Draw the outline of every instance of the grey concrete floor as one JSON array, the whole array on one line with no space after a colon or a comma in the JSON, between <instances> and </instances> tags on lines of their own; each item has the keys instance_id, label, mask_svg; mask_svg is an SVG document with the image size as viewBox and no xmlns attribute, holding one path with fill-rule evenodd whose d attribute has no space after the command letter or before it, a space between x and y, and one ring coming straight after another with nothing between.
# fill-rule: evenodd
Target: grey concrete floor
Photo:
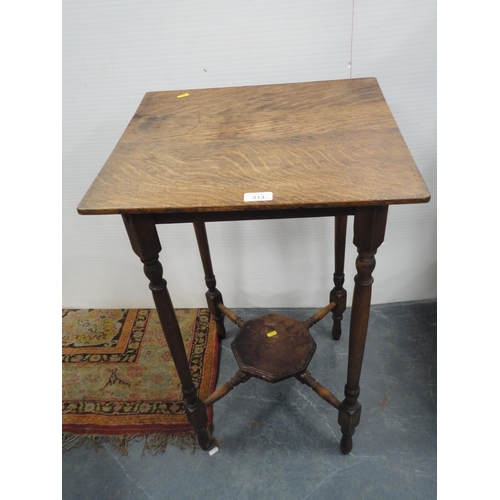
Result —
<instances>
[{"instance_id":1,"label":"grey concrete floor","mask_svg":"<svg viewBox=\"0 0 500 500\"><path fill-rule=\"evenodd\" d=\"M363 407L360 426L355 431L353 452L348 456L341 455L339 444L341 433L337 421L337 412L306 386L292 378L274 385L254 379L237 387L227 396L215 404L213 432L219 444L219 451L212 456L198 449L193 453L169 445L165 453L154 456L142 453L142 443L131 444L128 456L122 456L109 443L97 452L86 446L63 453L63 499L74 499L255 499L429 499L436 498L437 478L436 441L436 328L437 302L432 300L372 306L361 383L360 401ZM341 399L346 377L349 315L349 308L344 315L342 338L336 343L330 337L331 321L329 316L310 330L317 343L317 350L309 366L312 375ZM219 386L235 374L237 366L229 347L238 327L227 321L228 337L222 342ZM271 312L276 312L305 320L315 309L237 309L242 318L249 319Z\"/></svg>"}]
</instances>

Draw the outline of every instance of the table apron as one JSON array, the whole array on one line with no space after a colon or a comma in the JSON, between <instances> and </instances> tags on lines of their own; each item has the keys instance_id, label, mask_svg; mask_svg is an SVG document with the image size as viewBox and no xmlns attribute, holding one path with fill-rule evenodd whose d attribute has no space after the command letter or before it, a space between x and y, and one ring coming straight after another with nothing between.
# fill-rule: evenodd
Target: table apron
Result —
<instances>
[{"instance_id":1,"label":"table apron","mask_svg":"<svg viewBox=\"0 0 500 500\"><path fill-rule=\"evenodd\" d=\"M293 218L305 218L328 217L340 215L355 215L356 207L329 207L327 208L301 209L250 210L240 211L195 212L169 213L154 213L152 215L156 224L185 223L192 222L207 222L228 221L251 220L282 219Z\"/></svg>"}]
</instances>

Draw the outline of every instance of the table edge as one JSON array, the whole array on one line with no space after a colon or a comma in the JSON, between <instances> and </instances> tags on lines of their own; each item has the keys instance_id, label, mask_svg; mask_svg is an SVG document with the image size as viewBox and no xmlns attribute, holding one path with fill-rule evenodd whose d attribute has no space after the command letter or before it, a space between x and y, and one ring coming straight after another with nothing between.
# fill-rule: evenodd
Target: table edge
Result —
<instances>
[{"instance_id":1,"label":"table edge","mask_svg":"<svg viewBox=\"0 0 500 500\"><path fill-rule=\"evenodd\" d=\"M221 214L235 212L249 214L270 211L278 212L297 211L306 211L312 214L316 211L333 209L352 208L368 206L396 205L428 203L431 198L430 192L429 194L420 197L405 199L399 199L377 200L347 202L328 204L295 205L277 206L271 203L261 204L249 206L233 206L229 207L225 206L204 207L174 208L169 207L164 209L150 208L87 208L80 204L77 208L77 212L81 215L115 215L138 214L162 214L166 216L171 215L173 216L183 214Z\"/></svg>"}]
</instances>

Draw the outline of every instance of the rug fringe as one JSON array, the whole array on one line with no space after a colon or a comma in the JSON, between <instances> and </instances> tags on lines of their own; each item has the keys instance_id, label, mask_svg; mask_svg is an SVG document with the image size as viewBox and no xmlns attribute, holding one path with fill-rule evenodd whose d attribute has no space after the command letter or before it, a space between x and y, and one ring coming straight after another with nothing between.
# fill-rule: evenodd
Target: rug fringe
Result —
<instances>
[{"instance_id":1,"label":"rug fringe","mask_svg":"<svg viewBox=\"0 0 500 500\"><path fill-rule=\"evenodd\" d=\"M193 454L197 446L196 433L175 436L162 434L140 435L82 435L70 433L62 433L62 452L85 445L91 446L97 452L107 441L111 444L119 451L122 456L128 456L129 444L134 441L143 441L143 446L142 457L147 452L154 456L158 454L166 451L167 445L173 445L183 450L188 446Z\"/></svg>"},{"instance_id":2,"label":"rug fringe","mask_svg":"<svg viewBox=\"0 0 500 500\"><path fill-rule=\"evenodd\" d=\"M161 434L149 435L145 436L143 450L143 456L146 450L152 455L155 456L159 453L165 452L167 445L173 445L182 450L187 446L193 454L197 445L196 433L182 436L176 436Z\"/></svg>"}]
</instances>

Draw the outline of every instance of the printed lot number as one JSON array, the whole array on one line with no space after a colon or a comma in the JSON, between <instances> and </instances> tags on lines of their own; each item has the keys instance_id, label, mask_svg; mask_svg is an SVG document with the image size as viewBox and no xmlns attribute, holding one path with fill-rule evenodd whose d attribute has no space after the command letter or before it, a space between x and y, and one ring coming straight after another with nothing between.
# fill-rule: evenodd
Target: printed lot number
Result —
<instances>
[{"instance_id":1,"label":"printed lot number","mask_svg":"<svg viewBox=\"0 0 500 500\"><path fill-rule=\"evenodd\" d=\"M244 196L244 200L245 202L256 201L269 201L273 199L273 193L271 192L258 192L254 193L245 193Z\"/></svg>"}]
</instances>

